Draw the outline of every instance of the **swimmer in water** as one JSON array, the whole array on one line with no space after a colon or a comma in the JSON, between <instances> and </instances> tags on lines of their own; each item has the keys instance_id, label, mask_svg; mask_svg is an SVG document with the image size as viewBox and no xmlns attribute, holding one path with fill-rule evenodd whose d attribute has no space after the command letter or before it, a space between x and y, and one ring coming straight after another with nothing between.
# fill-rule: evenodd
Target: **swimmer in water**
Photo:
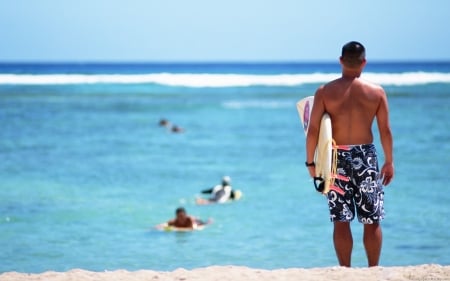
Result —
<instances>
[{"instance_id":1,"label":"swimmer in water","mask_svg":"<svg viewBox=\"0 0 450 281\"><path fill-rule=\"evenodd\" d=\"M230 200L239 200L242 194L239 190L233 190L231 183L231 178L228 176L224 176L222 179L222 183L211 188L202 191L203 194L211 194L211 197L208 199L201 198L197 198L196 203L202 205L216 203L224 203Z\"/></svg>"},{"instance_id":2,"label":"swimmer in water","mask_svg":"<svg viewBox=\"0 0 450 281\"><path fill-rule=\"evenodd\" d=\"M176 133L183 133L185 130L181 127L176 125L172 125L172 123L166 119L161 119L159 122L159 126L162 127L166 128L171 131L169 132Z\"/></svg>"},{"instance_id":3,"label":"swimmer in water","mask_svg":"<svg viewBox=\"0 0 450 281\"><path fill-rule=\"evenodd\" d=\"M159 126L169 128L171 125L171 123L166 119L161 119L159 123Z\"/></svg>"},{"instance_id":4,"label":"swimmer in water","mask_svg":"<svg viewBox=\"0 0 450 281\"><path fill-rule=\"evenodd\" d=\"M172 132L175 133L183 133L185 130L182 128L176 125L174 125L171 129Z\"/></svg>"},{"instance_id":5,"label":"swimmer in water","mask_svg":"<svg viewBox=\"0 0 450 281\"><path fill-rule=\"evenodd\" d=\"M212 221L210 219L206 222L203 221L187 214L187 213L185 209L186 208L180 207L176 209L175 214L175 218L163 224L156 226L156 228L161 229L165 228L163 227L171 226L179 228L194 229L200 226L208 224Z\"/></svg>"}]
</instances>

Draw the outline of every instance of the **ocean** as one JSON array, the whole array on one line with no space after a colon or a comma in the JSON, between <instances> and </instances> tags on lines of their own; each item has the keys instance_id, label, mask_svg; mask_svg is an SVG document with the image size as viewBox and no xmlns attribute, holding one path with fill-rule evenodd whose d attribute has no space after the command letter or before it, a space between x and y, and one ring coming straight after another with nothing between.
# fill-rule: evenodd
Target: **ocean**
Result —
<instances>
[{"instance_id":1,"label":"ocean","mask_svg":"<svg viewBox=\"0 0 450 281\"><path fill-rule=\"evenodd\" d=\"M325 197L316 192L305 167L305 138L295 106L298 100L313 94L320 84L340 76L340 69L337 63L87 63L2 63L0 67L0 272L14 271L36 273L49 270L66 271L75 268L97 271L124 269L133 271L143 269L166 271L181 268L189 269L214 265L236 265L267 269L296 267L311 268L337 265L332 239L332 229ZM395 178L385 189L386 218L382 223L384 237L380 266L394 266L436 263L450 265L450 220L448 187L444 186L450 171L450 62L369 62L361 78L381 84L387 92L394 140ZM229 204L200 206L194 204L202 189L217 185L225 174L231 177L233 187L242 191L243 199ZM204 219L211 218L214 222L204 230L187 233L161 232L153 227L173 217L175 208L184 206L189 214ZM362 226L355 220L352 225L354 235L353 266L367 266L362 242ZM158 124L162 118L185 129L184 133L174 133ZM383 158L377 131L374 127L381 165Z\"/></svg>"}]
</instances>

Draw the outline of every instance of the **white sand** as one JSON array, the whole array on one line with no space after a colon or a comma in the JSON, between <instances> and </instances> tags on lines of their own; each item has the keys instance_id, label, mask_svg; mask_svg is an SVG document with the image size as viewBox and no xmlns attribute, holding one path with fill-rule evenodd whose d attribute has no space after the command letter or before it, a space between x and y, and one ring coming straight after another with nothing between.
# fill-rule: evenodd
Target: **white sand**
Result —
<instances>
[{"instance_id":1,"label":"white sand","mask_svg":"<svg viewBox=\"0 0 450 281\"><path fill-rule=\"evenodd\" d=\"M450 266L433 265L428 265L393 267L355 268L348 268L336 267L307 269L295 268L271 270L254 269L245 267L235 266L214 266L190 270L180 269L170 272L161 272L146 270L135 271L131 272L123 270L100 272L94 272L77 269L71 270L67 272L47 272L39 274L33 274L10 272L0 274L0 281L10 281L32 280L51 281L55 280L67 281L100 280L117 281L121 280L128 281L140 281L144 280L159 281L173 280L184 281L196 280L200 281L221 280L231 280L235 281L254 280L262 281L277 280L289 281L290 280L303 280L307 281L311 280L334 280L351 281L392 280L399 281L403 280L414 281L450 281Z\"/></svg>"}]
</instances>

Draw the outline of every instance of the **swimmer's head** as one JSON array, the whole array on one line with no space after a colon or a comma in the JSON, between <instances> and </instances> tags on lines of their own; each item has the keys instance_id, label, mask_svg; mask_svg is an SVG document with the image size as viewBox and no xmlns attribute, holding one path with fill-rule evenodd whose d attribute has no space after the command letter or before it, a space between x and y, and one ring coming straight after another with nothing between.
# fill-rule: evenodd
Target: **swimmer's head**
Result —
<instances>
[{"instance_id":1,"label":"swimmer's head","mask_svg":"<svg viewBox=\"0 0 450 281\"><path fill-rule=\"evenodd\" d=\"M180 127L176 125L174 125L171 129L171 131L176 133L181 132L184 130Z\"/></svg>"},{"instance_id":2,"label":"swimmer's head","mask_svg":"<svg viewBox=\"0 0 450 281\"><path fill-rule=\"evenodd\" d=\"M160 126L164 126L165 127L170 125L170 122L166 119L161 119L159 123Z\"/></svg>"},{"instance_id":3,"label":"swimmer's head","mask_svg":"<svg viewBox=\"0 0 450 281\"><path fill-rule=\"evenodd\" d=\"M185 208L181 207L180 207L176 209L175 214L177 215L182 214L186 214L186 212Z\"/></svg>"},{"instance_id":4,"label":"swimmer's head","mask_svg":"<svg viewBox=\"0 0 450 281\"><path fill-rule=\"evenodd\" d=\"M230 185L231 183L231 178L228 176L224 176L222 179L222 184L225 185Z\"/></svg>"}]
</instances>

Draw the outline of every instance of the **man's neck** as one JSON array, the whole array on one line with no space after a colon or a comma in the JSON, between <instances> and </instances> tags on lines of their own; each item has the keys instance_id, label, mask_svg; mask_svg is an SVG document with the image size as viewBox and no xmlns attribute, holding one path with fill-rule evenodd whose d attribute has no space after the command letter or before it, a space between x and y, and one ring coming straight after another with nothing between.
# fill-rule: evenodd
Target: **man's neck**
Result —
<instances>
[{"instance_id":1,"label":"man's neck","mask_svg":"<svg viewBox=\"0 0 450 281\"><path fill-rule=\"evenodd\" d=\"M359 78L361 74L361 72L360 71L356 71L346 70L348 71L343 70L342 75L343 78L348 79L352 79Z\"/></svg>"},{"instance_id":2,"label":"man's neck","mask_svg":"<svg viewBox=\"0 0 450 281\"><path fill-rule=\"evenodd\" d=\"M356 69L344 67L342 69L342 77L348 79L352 79L359 78L362 72L362 69Z\"/></svg>"}]
</instances>

